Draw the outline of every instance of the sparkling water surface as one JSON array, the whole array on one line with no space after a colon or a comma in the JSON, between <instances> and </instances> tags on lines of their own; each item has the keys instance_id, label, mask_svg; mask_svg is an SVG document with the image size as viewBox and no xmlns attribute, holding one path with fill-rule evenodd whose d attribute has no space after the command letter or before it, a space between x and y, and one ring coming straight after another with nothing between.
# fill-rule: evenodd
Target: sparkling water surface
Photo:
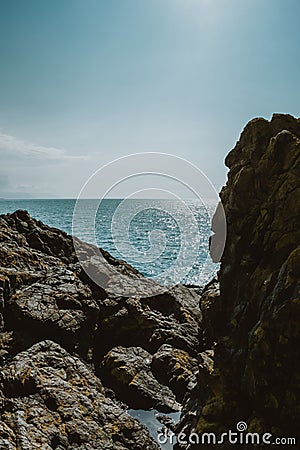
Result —
<instances>
[{"instance_id":1,"label":"sparkling water surface","mask_svg":"<svg viewBox=\"0 0 300 450\"><path fill-rule=\"evenodd\" d=\"M103 199L98 208L99 200L88 199L83 201L76 229L78 237L87 242L96 242L98 246L108 251L117 258L125 260L147 277L153 277L160 282L160 275L165 284L172 284L173 280L184 284L203 285L209 281L218 269L218 265L212 262L209 255L210 217L213 206L204 206L200 201L192 200L187 200L184 205L180 201L172 200L144 199ZM0 200L0 215L20 209L25 209L35 218L42 221L50 226L59 228L72 235L72 226L73 212L76 199L23 199L21 200ZM94 215L96 210L95 226L91 227L87 218Z\"/></svg>"}]
</instances>

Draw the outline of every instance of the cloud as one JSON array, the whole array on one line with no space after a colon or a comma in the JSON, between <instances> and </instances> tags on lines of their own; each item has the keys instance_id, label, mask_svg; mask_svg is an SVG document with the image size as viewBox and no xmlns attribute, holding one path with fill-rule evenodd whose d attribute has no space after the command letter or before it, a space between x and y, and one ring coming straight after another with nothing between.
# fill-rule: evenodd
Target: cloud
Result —
<instances>
[{"instance_id":1,"label":"cloud","mask_svg":"<svg viewBox=\"0 0 300 450\"><path fill-rule=\"evenodd\" d=\"M29 142L22 140L10 135L0 133L0 157L4 157L10 159L20 159L18 158L26 159L29 163L29 161L54 162L69 162L79 160L84 160L88 158L83 155L69 155L64 149L53 147L48 147Z\"/></svg>"}]
</instances>

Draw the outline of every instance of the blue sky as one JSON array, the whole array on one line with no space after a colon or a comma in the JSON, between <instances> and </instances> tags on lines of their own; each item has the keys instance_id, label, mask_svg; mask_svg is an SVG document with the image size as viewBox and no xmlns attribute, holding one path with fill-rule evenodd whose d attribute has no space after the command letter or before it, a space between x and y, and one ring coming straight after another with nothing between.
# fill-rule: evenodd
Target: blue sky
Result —
<instances>
[{"instance_id":1,"label":"blue sky","mask_svg":"<svg viewBox=\"0 0 300 450\"><path fill-rule=\"evenodd\" d=\"M48 196L76 197L83 184L95 169L115 158L131 153L150 151L171 153L188 159L204 171L219 191L226 179L225 156L234 145L244 125L253 117L261 116L269 119L273 112L285 112L300 116L300 0L43 0L0 0L0 159L0 195L26 193L39 197Z\"/></svg>"}]
</instances>

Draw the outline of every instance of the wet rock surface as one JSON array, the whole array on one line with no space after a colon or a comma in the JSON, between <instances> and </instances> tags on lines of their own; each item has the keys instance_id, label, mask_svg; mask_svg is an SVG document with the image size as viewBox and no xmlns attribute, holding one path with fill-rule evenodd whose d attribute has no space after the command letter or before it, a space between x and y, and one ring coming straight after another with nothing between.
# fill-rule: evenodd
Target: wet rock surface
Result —
<instances>
[{"instance_id":1,"label":"wet rock surface","mask_svg":"<svg viewBox=\"0 0 300 450\"><path fill-rule=\"evenodd\" d=\"M168 368L169 378L160 379L159 373L163 370L164 360L160 361L160 368L152 371L153 356L164 343L184 354L187 361L193 360L202 344L203 329L201 325L200 298L198 294L182 286L164 289L144 277L128 264L89 244L76 240L76 254L72 237L33 219L25 210L0 216L0 364L1 368L0 387L1 393L0 414L0 448L15 449L51 448L64 449L156 449L157 445L144 426L126 414L126 408L154 408L162 412L178 411L183 394L183 386L179 394L176 384L168 386L173 367ZM78 261L78 254L83 265L93 274L100 275L105 282L100 286L87 275ZM191 370L186 372L184 384L188 383L188 374L192 376Z\"/></svg>"},{"instance_id":2,"label":"wet rock surface","mask_svg":"<svg viewBox=\"0 0 300 450\"><path fill-rule=\"evenodd\" d=\"M229 168L228 181L220 194L227 219L227 240L219 274L220 293L211 285L203 295L201 303L204 318L205 340L208 346L216 342L214 369L205 379L199 379L193 392L185 400L183 417L177 429L190 433L214 432L218 434L235 428L240 419L247 423L248 431L260 433L268 432L275 436L297 436L300 419L299 397L300 391L299 361L300 335L300 297L300 120L288 115L275 114L271 121L256 118L247 125L235 147L226 158L226 164ZM218 214L214 220L214 232L218 234ZM197 445L179 446L175 448L198 448Z\"/></svg>"}]
</instances>

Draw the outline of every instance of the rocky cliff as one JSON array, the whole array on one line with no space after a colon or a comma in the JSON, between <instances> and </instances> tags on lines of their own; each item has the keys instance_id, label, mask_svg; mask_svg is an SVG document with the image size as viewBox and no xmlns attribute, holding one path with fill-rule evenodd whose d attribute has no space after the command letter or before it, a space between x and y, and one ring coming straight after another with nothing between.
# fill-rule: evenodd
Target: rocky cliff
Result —
<instances>
[{"instance_id":1,"label":"rocky cliff","mask_svg":"<svg viewBox=\"0 0 300 450\"><path fill-rule=\"evenodd\" d=\"M225 160L229 170L227 183L220 194L227 219L227 240L219 274L219 285L210 284L202 298L207 347L215 345L214 371L206 377L198 377L198 383L193 392L186 397L183 417L177 431L222 433L231 429L236 431L236 422L245 421L249 432L270 433L274 436L296 436L300 421L300 368L299 364L300 332L300 120L288 115L274 114L270 122L261 118L252 120L244 129L238 142ZM213 221L214 232L218 233L218 212ZM187 448L199 448L196 444Z\"/></svg>"}]
</instances>

